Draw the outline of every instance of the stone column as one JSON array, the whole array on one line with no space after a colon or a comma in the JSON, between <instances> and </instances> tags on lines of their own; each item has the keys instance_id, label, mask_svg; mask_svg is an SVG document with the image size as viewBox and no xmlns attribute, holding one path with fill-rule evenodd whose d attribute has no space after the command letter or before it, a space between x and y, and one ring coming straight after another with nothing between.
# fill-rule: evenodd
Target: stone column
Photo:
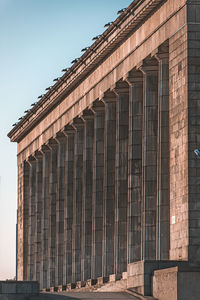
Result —
<instances>
[{"instance_id":1,"label":"stone column","mask_svg":"<svg viewBox=\"0 0 200 300\"><path fill-rule=\"evenodd\" d=\"M55 286L62 285L63 283L63 275L64 253L64 210L65 188L66 188L65 181L65 166L66 144L67 137L61 132L59 132L56 136L56 140L58 144L57 163L57 188L56 211L56 253L55 270L56 274L55 279Z\"/></svg>"},{"instance_id":2,"label":"stone column","mask_svg":"<svg viewBox=\"0 0 200 300\"><path fill-rule=\"evenodd\" d=\"M35 157L31 156L28 161L30 165L30 187L29 208L29 221L28 242L29 247L28 245L29 250L28 255L28 280L31 281L35 280L35 242L36 222L36 214L35 210L36 198L36 162Z\"/></svg>"},{"instance_id":3,"label":"stone column","mask_svg":"<svg viewBox=\"0 0 200 300\"><path fill-rule=\"evenodd\" d=\"M114 238L115 230L114 232L115 218L115 167L116 145L116 96L113 92L109 92L104 95L103 100L105 104L105 129L104 152L105 153L104 160L104 192L103 215L103 224L104 222L103 231L103 259L102 263L103 267L103 276L107 276L114 273Z\"/></svg>"},{"instance_id":4,"label":"stone column","mask_svg":"<svg viewBox=\"0 0 200 300\"><path fill-rule=\"evenodd\" d=\"M72 282L76 282L81 280L81 245L82 233L81 229L82 223L82 212L83 190L83 149L84 129L84 125L83 121L79 118L74 118L73 125L76 130L75 136L74 147L74 190L73 195L74 199L73 204L73 219L72 236L73 234L72 241Z\"/></svg>"},{"instance_id":5,"label":"stone column","mask_svg":"<svg viewBox=\"0 0 200 300\"><path fill-rule=\"evenodd\" d=\"M103 232L103 209L104 187L104 138L105 116L105 105L100 101L98 101L93 103L92 109L94 113L94 138L93 161L93 187L92 210L92 257L91 278L95 279L102 276L102 254Z\"/></svg>"},{"instance_id":6,"label":"stone column","mask_svg":"<svg viewBox=\"0 0 200 300\"><path fill-rule=\"evenodd\" d=\"M144 102L143 106L144 112L144 121L143 126L144 130L143 135L143 187L142 192L143 196L142 211L142 259L147 260L156 260L156 238L157 198L157 138L158 130L157 126L158 118L158 69L157 65L153 63L153 65L148 65L144 64L141 69L144 75Z\"/></svg>"},{"instance_id":7,"label":"stone column","mask_svg":"<svg viewBox=\"0 0 200 300\"><path fill-rule=\"evenodd\" d=\"M68 283L72 283L72 236L73 214L73 205L74 175L74 140L75 130L71 125L67 125L63 131L66 135L67 141L66 145L65 166L65 183L66 187L65 191L64 208L64 254L63 285L66 285Z\"/></svg>"},{"instance_id":8,"label":"stone column","mask_svg":"<svg viewBox=\"0 0 200 300\"><path fill-rule=\"evenodd\" d=\"M141 249L141 216L142 212L141 208L142 200L142 144L143 122L143 74L139 71L129 73L126 79L130 87L129 96L129 136L128 159L128 242L127 247L128 263L142 260Z\"/></svg>"},{"instance_id":9,"label":"stone column","mask_svg":"<svg viewBox=\"0 0 200 300\"><path fill-rule=\"evenodd\" d=\"M115 250L114 254L115 260L114 274L121 274L127 270L127 215L128 193L128 145L129 111L129 88L127 82L118 82L114 91L117 97L116 106L116 166L115 181L115 232L114 236L115 242Z\"/></svg>"},{"instance_id":10,"label":"stone column","mask_svg":"<svg viewBox=\"0 0 200 300\"><path fill-rule=\"evenodd\" d=\"M50 288L50 282L49 277L50 279L49 271L50 273L49 266L48 250L49 248L49 227L50 199L49 189L50 163L50 147L49 149L46 145L42 145L41 151L43 154L42 175L42 200L41 217L42 221L41 228L42 226L41 233L41 240L42 244L41 245L42 248L41 253L42 251L41 258L41 289L45 289Z\"/></svg>"},{"instance_id":11,"label":"stone column","mask_svg":"<svg viewBox=\"0 0 200 300\"><path fill-rule=\"evenodd\" d=\"M158 82L158 142L157 169L157 233L157 254L156 256L157 260L165 260L169 259L169 247L170 239L169 235L170 225L170 220L169 201L170 197L169 190L169 53L167 52L164 53L160 52L155 55L159 65Z\"/></svg>"},{"instance_id":12,"label":"stone column","mask_svg":"<svg viewBox=\"0 0 200 300\"><path fill-rule=\"evenodd\" d=\"M94 115L92 111L87 108L83 113L81 117L84 122L84 131L83 154L83 189L82 212L82 248L81 271L81 280L84 281L91 278L91 266L92 244L92 199L93 177L93 154L94 132Z\"/></svg>"},{"instance_id":13,"label":"stone column","mask_svg":"<svg viewBox=\"0 0 200 300\"><path fill-rule=\"evenodd\" d=\"M34 156L36 160L36 201L35 210L36 218L35 243L35 260L36 258L35 265L35 270L36 278L34 279L40 283L42 283L40 276L41 256L42 258L41 245L41 238L42 210L42 161L42 153L38 151L36 151L34 155Z\"/></svg>"},{"instance_id":14,"label":"stone column","mask_svg":"<svg viewBox=\"0 0 200 300\"><path fill-rule=\"evenodd\" d=\"M49 206L49 257L49 276L50 287L55 287L55 284L57 280L55 271L56 261L56 203L58 186L58 174L57 170L58 164L58 145L55 139L51 139L48 144L51 150L50 153L50 168L49 189L49 197L50 201Z\"/></svg>"},{"instance_id":15,"label":"stone column","mask_svg":"<svg viewBox=\"0 0 200 300\"><path fill-rule=\"evenodd\" d=\"M30 195L30 164L26 161L21 162L21 157L18 157L18 199L17 222L17 277L18 280L28 280L28 267L29 245L28 238L29 226L29 217Z\"/></svg>"}]
</instances>

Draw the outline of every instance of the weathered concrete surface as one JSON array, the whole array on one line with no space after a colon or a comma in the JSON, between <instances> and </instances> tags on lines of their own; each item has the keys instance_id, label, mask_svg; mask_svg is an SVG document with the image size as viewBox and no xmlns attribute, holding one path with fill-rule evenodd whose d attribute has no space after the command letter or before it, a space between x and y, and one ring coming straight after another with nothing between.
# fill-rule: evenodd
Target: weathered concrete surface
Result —
<instances>
[{"instance_id":1,"label":"weathered concrete surface","mask_svg":"<svg viewBox=\"0 0 200 300\"><path fill-rule=\"evenodd\" d=\"M38 297L39 293L39 284L38 282L22 281L0 281L0 300L23 300L30 299L27 297L31 296L35 296Z\"/></svg>"},{"instance_id":2,"label":"weathered concrete surface","mask_svg":"<svg viewBox=\"0 0 200 300\"><path fill-rule=\"evenodd\" d=\"M196 300L200 298L200 284L199 286L200 278L200 269L189 267L191 268L174 267L176 268L171 268L162 270L154 271L153 282L153 294L156 299L163 300L170 300L168 299L175 300Z\"/></svg>"},{"instance_id":3,"label":"weathered concrete surface","mask_svg":"<svg viewBox=\"0 0 200 300\"><path fill-rule=\"evenodd\" d=\"M200 207L199 202L200 160L195 159L193 151L200 142L199 136L200 46L199 40L200 34L199 21L200 1L172 0L135 0L117 20L93 46L93 51L89 50L67 75L62 78L47 95L9 134L12 141L18 142L18 279L40 279L42 288L51 288L51 292L65 287L81 287L96 280L111 275L115 278L128 270L127 275L128 286L148 296L152 293L152 272L157 269L180 265L187 261L194 264L200 264ZM44 153L38 172L34 160L36 152ZM94 104L102 102L106 105L100 112L95 111ZM67 138L64 133L70 125L74 130L72 136ZM58 138L61 134L67 147L58 147ZM87 111L92 111L92 118L86 119ZM49 159L43 149L46 145L49 150ZM38 257L42 254L40 274ZM41 212L42 222L38 210L42 199ZM42 176L42 185L38 184ZM42 192L42 198L37 196Z\"/></svg>"},{"instance_id":4,"label":"weathered concrete surface","mask_svg":"<svg viewBox=\"0 0 200 300\"><path fill-rule=\"evenodd\" d=\"M39 297L32 297L29 299L34 300L52 299L55 300L71 300L80 299L91 300L100 299L104 300L109 299L116 299L114 300L123 299L131 299L135 300L140 299L132 295L125 292L107 292L87 293L66 293L62 292L62 293L47 294L47 293L42 294L41 293Z\"/></svg>"}]
</instances>

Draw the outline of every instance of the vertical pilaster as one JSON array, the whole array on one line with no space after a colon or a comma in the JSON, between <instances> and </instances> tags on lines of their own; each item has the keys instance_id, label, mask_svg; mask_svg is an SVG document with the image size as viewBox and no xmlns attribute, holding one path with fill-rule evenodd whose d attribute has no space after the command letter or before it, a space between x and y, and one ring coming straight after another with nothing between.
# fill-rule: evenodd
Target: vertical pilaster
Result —
<instances>
[{"instance_id":1,"label":"vertical pilaster","mask_svg":"<svg viewBox=\"0 0 200 300\"><path fill-rule=\"evenodd\" d=\"M102 255L103 233L103 209L104 187L104 138L105 116L105 105L100 101L96 101L98 102L93 105L92 109L95 114L94 117L94 138L93 161L93 187L92 210L92 266L91 270L92 274L91 275L92 279L94 279L102 276Z\"/></svg>"},{"instance_id":2,"label":"vertical pilaster","mask_svg":"<svg viewBox=\"0 0 200 300\"><path fill-rule=\"evenodd\" d=\"M141 69L144 75L144 120L143 126L144 130L143 135L143 185L142 222L142 249L143 259L148 260L152 260L156 259L156 223L157 215L156 217L157 205L157 155L158 113L158 69L157 65L149 65L147 66L143 66Z\"/></svg>"},{"instance_id":3,"label":"vertical pilaster","mask_svg":"<svg viewBox=\"0 0 200 300\"><path fill-rule=\"evenodd\" d=\"M56 263L56 205L58 185L58 174L57 170L58 158L58 145L55 139L51 139L48 145L51 149L50 154L50 168L49 189L49 195L50 201L49 206L50 204L49 211L49 277L50 287L54 287L57 280L56 275L55 269Z\"/></svg>"},{"instance_id":4,"label":"vertical pilaster","mask_svg":"<svg viewBox=\"0 0 200 300\"><path fill-rule=\"evenodd\" d=\"M40 269L42 253L41 248L41 235L42 215L42 153L38 151L37 150L34 156L36 160L36 203L35 207L36 221L35 241L35 273L36 275L35 279L40 283L42 283Z\"/></svg>"},{"instance_id":5,"label":"vertical pilaster","mask_svg":"<svg viewBox=\"0 0 200 300\"><path fill-rule=\"evenodd\" d=\"M17 263L17 280L28 280L28 265L29 245L28 241L29 221L29 216L30 194L30 164L26 161L21 161L21 157L18 157L18 199L17 222Z\"/></svg>"},{"instance_id":6,"label":"vertical pilaster","mask_svg":"<svg viewBox=\"0 0 200 300\"><path fill-rule=\"evenodd\" d=\"M73 234L72 241L72 282L81 281L81 246L82 232L81 228L82 224L82 212L83 190L83 149L84 129L84 125L83 121L79 118L75 118L73 124L74 128L76 129L74 145L74 191L73 195L74 199L73 204L73 219L72 236Z\"/></svg>"},{"instance_id":7,"label":"vertical pilaster","mask_svg":"<svg viewBox=\"0 0 200 300\"><path fill-rule=\"evenodd\" d=\"M72 237L73 215L73 206L74 176L74 140L75 130L72 126L68 125L64 128L64 132L66 135L67 142L66 144L65 167L65 183L66 187L65 191L64 208L64 257L63 278L63 285L67 284L72 282Z\"/></svg>"},{"instance_id":8,"label":"vertical pilaster","mask_svg":"<svg viewBox=\"0 0 200 300\"><path fill-rule=\"evenodd\" d=\"M165 260L169 259L169 240L170 220L169 201L170 197L169 190L169 52L164 53L160 52L162 53L157 53L155 57L157 58L158 62L159 69L158 74L158 142L157 169L157 233L157 247L156 256L157 260Z\"/></svg>"},{"instance_id":9,"label":"vertical pilaster","mask_svg":"<svg viewBox=\"0 0 200 300\"><path fill-rule=\"evenodd\" d=\"M30 179L30 183L29 212L29 221L28 242L29 247L28 245L29 250L28 255L28 280L33 281L31 280L35 280L35 245L36 247L35 242L36 222L35 206L36 202L36 162L35 158L31 156L28 161L30 165L30 175L29 173Z\"/></svg>"},{"instance_id":10,"label":"vertical pilaster","mask_svg":"<svg viewBox=\"0 0 200 300\"><path fill-rule=\"evenodd\" d=\"M127 270L127 215L128 193L128 146L129 110L129 90L127 82L118 82L114 91L117 97L116 106L116 159L115 188L115 232L114 236L115 242L115 265L114 274L121 274Z\"/></svg>"},{"instance_id":11,"label":"vertical pilaster","mask_svg":"<svg viewBox=\"0 0 200 300\"><path fill-rule=\"evenodd\" d=\"M115 262L114 253L114 238L115 230L114 232L115 224L115 168L116 146L116 96L113 92L108 92L103 98L105 105L105 136L104 145L105 149L104 164L104 192L103 215L103 224L104 222L103 231L104 229L103 236L103 276L107 276L114 273L114 260Z\"/></svg>"},{"instance_id":12,"label":"vertical pilaster","mask_svg":"<svg viewBox=\"0 0 200 300\"><path fill-rule=\"evenodd\" d=\"M84 131L83 154L83 190L82 213L82 250L81 273L81 280L84 281L91 278L91 266L92 244L92 198L93 176L93 154L94 132L94 115L91 110L87 109L83 113L81 117L84 122Z\"/></svg>"},{"instance_id":13,"label":"vertical pilaster","mask_svg":"<svg viewBox=\"0 0 200 300\"><path fill-rule=\"evenodd\" d=\"M50 286L49 265L48 261L49 261L48 255L49 243L49 228L50 222L49 224L50 202L49 186L50 166L50 150L47 146L43 145L41 150L43 154L42 175L42 198L41 219L42 217L41 225L42 229L41 230L41 246L42 250L41 259L41 289L48 288L49 290Z\"/></svg>"},{"instance_id":14,"label":"vertical pilaster","mask_svg":"<svg viewBox=\"0 0 200 300\"><path fill-rule=\"evenodd\" d=\"M141 216L142 212L141 208L142 200L142 147L143 113L143 76L141 72L137 71L129 74L127 78L127 83L128 81L130 87L129 98L129 137L128 160L128 241L127 245L128 259L128 264L142 259L141 250Z\"/></svg>"},{"instance_id":15,"label":"vertical pilaster","mask_svg":"<svg viewBox=\"0 0 200 300\"><path fill-rule=\"evenodd\" d=\"M56 140L58 144L57 163L57 188L56 211L56 249L55 272L55 284L56 286L64 284L63 283L63 276L64 254L64 209L65 189L66 185L65 184L65 166L66 144L66 136L61 132L59 132L56 136Z\"/></svg>"}]
</instances>

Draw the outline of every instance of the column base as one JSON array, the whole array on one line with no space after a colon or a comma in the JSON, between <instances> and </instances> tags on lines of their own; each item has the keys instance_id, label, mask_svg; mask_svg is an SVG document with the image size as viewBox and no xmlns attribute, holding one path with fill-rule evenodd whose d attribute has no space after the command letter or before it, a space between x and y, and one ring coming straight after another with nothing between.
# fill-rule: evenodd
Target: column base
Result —
<instances>
[{"instance_id":1,"label":"column base","mask_svg":"<svg viewBox=\"0 0 200 300\"><path fill-rule=\"evenodd\" d=\"M96 285L97 283L97 279L88 279L86 282L86 286L90 287Z\"/></svg>"},{"instance_id":2,"label":"column base","mask_svg":"<svg viewBox=\"0 0 200 300\"><path fill-rule=\"evenodd\" d=\"M153 292L153 273L154 271L173 267L188 267L189 263L185 261L158 261L154 260L156 261L140 261L128 264L127 273L127 288L135 291L145 296L152 296Z\"/></svg>"},{"instance_id":3,"label":"column base","mask_svg":"<svg viewBox=\"0 0 200 300\"><path fill-rule=\"evenodd\" d=\"M97 280L97 284L99 285L103 285L103 284L108 282L109 281L109 277L98 277Z\"/></svg>"}]
</instances>

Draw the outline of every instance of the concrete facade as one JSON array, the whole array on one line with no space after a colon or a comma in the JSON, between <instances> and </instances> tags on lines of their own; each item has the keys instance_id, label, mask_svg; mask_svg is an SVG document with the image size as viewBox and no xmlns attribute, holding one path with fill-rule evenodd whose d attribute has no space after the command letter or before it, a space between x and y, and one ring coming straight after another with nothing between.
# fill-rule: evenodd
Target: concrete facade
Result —
<instances>
[{"instance_id":1,"label":"concrete facade","mask_svg":"<svg viewBox=\"0 0 200 300\"><path fill-rule=\"evenodd\" d=\"M82 285L88 280L104 279L113 274L118 276L130 269L133 263L142 264L150 260L156 267L158 261L165 261L164 268L178 265L178 260L194 265L200 264L200 208L199 203L200 161L195 157L194 150L199 147L200 83L200 0L135 0L98 39L86 52L58 81L11 131L8 135L12 142L18 142L18 251L17 256L18 280L38 280L42 289L71 286L77 284ZM139 274L145 286L144 272ZM145 287L138 286L141 292L145 294Z\"/></svg>"}]
</instances>

